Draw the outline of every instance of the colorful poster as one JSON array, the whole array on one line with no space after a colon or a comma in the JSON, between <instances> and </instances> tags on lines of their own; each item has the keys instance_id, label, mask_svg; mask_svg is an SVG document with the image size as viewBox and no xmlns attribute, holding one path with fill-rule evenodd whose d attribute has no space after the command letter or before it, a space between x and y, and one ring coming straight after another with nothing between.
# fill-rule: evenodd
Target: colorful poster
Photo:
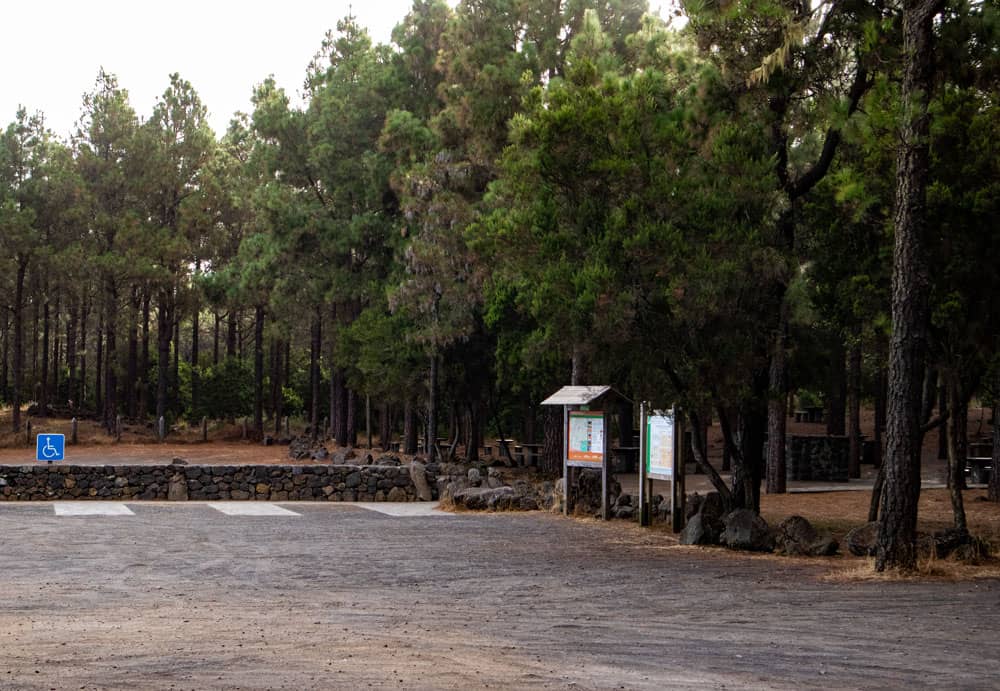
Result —
<instances>
[{"instance_id":1,"label":"colorful poster","mask_svg":"<svg viewBox=\"0 0 1000 691\"><path fill-rule=\"evenodd\" d=\"M604 454L604 413L599 411L571 411L569 415L568 446L568 460L574 462L599 465L603 462Z\"/></svg>"},{"instance_id":2,"label":"colorful poster","mask_svg":"<svg viewBox=\"0 0 1000 691\"><path fill-rule=\"evenodd\" d=\"M674 434L674 415L672 411L664 413L656 411L647 418L646 443L646 468L647 476L660 479L673 479L675 443Z\"/></svg>"}]
</instances>

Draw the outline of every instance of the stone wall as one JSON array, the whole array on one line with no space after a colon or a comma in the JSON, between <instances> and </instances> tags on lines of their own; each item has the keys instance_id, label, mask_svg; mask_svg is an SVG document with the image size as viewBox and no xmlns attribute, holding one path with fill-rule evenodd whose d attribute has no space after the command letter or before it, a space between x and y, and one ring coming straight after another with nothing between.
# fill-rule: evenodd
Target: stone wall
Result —
<instances>
[{"instance_id":1,"label":"stone wall","mask_svg":"<svg viewBox=\"0 0 1000 691\"><path fill-rule=\"evenodd\" d=\"M849 445L847 436L795 436L789 435L786 444L786 476L788 480L842 482L848 482L848 459Z\"/></svg>"},{"instance_id":2,"label":"stone wall","mask_svg":"<svg viewBox=\"0 0 1000 691\"><path fill-rule=\"evenodd\" d=\"M416 501L418 492L409 466L345 465L283 466L204 466L182 465L126 466L34 465L30 466L0 466L0 501L35 500L173 500L366 501ZM424 471L430 488L435 487L436 468L432 465Z\"/></svg>"}]
</instances>

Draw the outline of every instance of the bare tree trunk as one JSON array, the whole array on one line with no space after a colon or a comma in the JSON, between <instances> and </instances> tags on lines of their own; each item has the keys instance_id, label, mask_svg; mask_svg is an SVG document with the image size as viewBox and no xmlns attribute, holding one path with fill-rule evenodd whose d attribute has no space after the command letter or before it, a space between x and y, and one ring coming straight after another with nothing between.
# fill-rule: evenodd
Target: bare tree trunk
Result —
<instances>
[{"instance_id":1,"label":"bare tree trunk","mask_svg":"<svg viewBox=\"0 0 1000 691\"><path fill-rule=\"evenodd\" d=\"M141 352L139 364L139 377L138 408L137 412L140 419L146 419L149 393L150 389L149 373L150 365L150 306L151 298L148 288L143 291L142 299Z\"/></svg>"},{"instance_id":2,"label":"bare tree trunk","mask_svg":"<svg viewBox=\"0 0 1000 691\"><path fill-rule=\"evenodd\" d=\"M214 322L213 341L213 365L218 365L220 361L220 334L221 318L218 310L214 310L213 313Z\"/></svg>"},{"instance_id":3,"label":"bare tree trunk","mask_svg":"<svg viewBox=\"0 0 1000 691\"><path fill-rule=\"evenodd\" d=\"M75 410L75 404L78 400L77 383L77 335L78 309L78 300L71 296L68 312L68 317L66 329L66 361L68 369L67 390L68 405L71 411Z\"/></svg>"},{"instance_id":4,"label":"bare tree trunk","mask_svg":"<svg viewBox=\"0 0 1000 691\"><path fill-rule=\"evenodd\" d=\"M133 286L131 294L128 328L128 347L125 388L126 396L126 411L128 416L133 419L137 417L138 413L139 379L138 373L139 365L139 345L138 322L142 301L142 297L138 286Z\"/></svg>"},{"instance_id":5,"label":"bare tree trunk","mask_svg":"<svg viewBox=\"0 0 1000 691\"><path fill-rule=\"evenodd\" d=\"M949 425L943 424L938 427L938 460L947 459L949 454L948 433ZM943 380L939 383L938 390L938 411L947 409L947 392Z\"/></svg>"},{"instance_id":6,"label":"bare tree trunk","mask_svg":"<svg viewBox=\"0 0 1000 691\"><path fill-rule=\"evenodd\" d=\"M98 308L98 318L95 335L96 344L95 361L95 411L99 419L103 420L104 408L103 392L104 380L104 350L103 346L104 330L104 309L102 303ZM98 298L95 294L95 300Z\"/></svg>"},{"instance_id":7,"label":"bare tree trunk","mask_svg":"<svg viewBox=\"0 0 1000 691\"><path fill-rule=\"evenodd\" d=\"M156 403L156 419L166 418L168 392L170 347L173 333L172 326L172 292L168 287L160 291L159 302L157 310L157 341L158 351L157 374L158 372Z\"/></svg>"},{"instance_id":8,"label":"bare tree trunk","mask_svg":"<svg viewBox=\"0 0 1000 691\"><path fill-rule=\"evenodd\" d=\"M311 436L314 441L319 438L319 420L320 410L319 406L321 381L320 360L322 344L322 315L318 306L312 324L310 359L310 422Z\"/></svg>"},{"instance_id":9,"label":"bare tree trunk","mask_svg":"<svg viewBox=\"0 0 1000 691\"><path fill-rule=\"evenodd\" d=\"M831 357L831 374L828 391L827 412L827 418L826 422L827 434L841 436L845 435L846 398L847 392L846 359L846 353L843 342L838 334Z\"/></svg>"},{"instance_id":10,"label":"bare tree trunk","mask_svg":"<svg viewBox=\"0 0 1000 691\"><path fill-rule=\"evenodd\" d=\"M23 325L24 301L24 286L28 263L27 257L18 254L13 313L14 329L14 348L13 369L14 387L12 399L12 427L14 432L19 432L21 428L21 409L24 381L24 348Z\"/></svg>"},{"instance_id":11,"label":"bare tree trunk","mask_svg":"<svg viewBox=\"0 0 1000 691\"><path fill-rule=\"evenodd\" d=\"M379 436L381 449L389 452L392 434L390 412L390 405L383 401L379 408Z\"/></svg>"},{"instance_id":12,"label":"bare tree trunk","mask_svg":"<svg viewBox=\"0 0 1000 691\"><path fill-rule=\"evenodd\" d=\"M994 401L992 409L992 457L991 464L992 468L988 488L988 499L993 502L1000 502L1000 402Z\"/></svg>"},{"instance_id":13,"label":"bare tree trunk","mask_svg":"<svg viewBox=\"0 0 1000 691\"><path fill-rule=\"evenodd\" d=\"M847 395L849 451L848 455L848 475L852 478L861 478L862 441L860 424L861 394L861 380L862 350L860 340L860 333L856 331L849 352L848 384Z\"/></svg>"},{"instance_id":14,"label":"bare tree trunk","mask_svg":"<svg viewBox=\"0 0 1000 691\"><path fill-rule=\"evenodd\" d=\"M86 290L82 298L79 341L80 345L79 350L79 378L77 407L83 407L88 394L87 389L87 331L88 319L91 308L89 294Z\"/></svg>"},{"instance_id":15,"label":"bare tree trunk","mask_svg":"<svg viewBox=\"0 0 1000 691\"><path fill-rule=\"evenodd\" d=\"M254 358L254 429L255 439L259 441L264 438L263 415L264 346L263 342L264 328L264 305L258 304L255 309L254 340L255 351Z\"/></svg>"},{"instance_id":16,"label":"bare tree trunk","mask_svg":"<svg viewBox=\"0 0 1000 691\"><path fill-rule=\"evenodd\" d=\"M233 357L237 356L237 343L238 339L237 330L238 311L232 307L227 314L227 330L226 351L227 357Z\"/></svg>"},{"instance_id":17,"label":"bare tree trunk","mask_svg":"<svg viewBox=\"0 0 1000 691\"><path fill-rule=\"evenodd\" d=\"M967 454L966 435L968 415L967 401L960 390L961 384L958 376L953 374L947 378L948 406L950 413L949 423L951 428L948 437L948 489L953 511L954 527L958 530L967 531L967 524L962 491L965 485L964 478L965 463Z\"/></svg>"},{"instance_id":18,"label":"bare tree trunk","mask_svg":"<svg viewBox=\"0 0 1000 691\"><path fill-rule=\"evenodd\" d=\"M49 356L50 334L50 302L48 294L48 282L44 281L42 288L43 293L42 320L42 333L40 391L38 402L40 413L43 419L47 417L49 385L49 367L50 363Z\"/></svg>"},{"instance_id":19,"label":"bare tree trunk","mask_svg":"<svg viewBox=\"0 0 1000 691\"><path fill-rule=\"evenodd\" d=\"M347 435L347 442L349 446L353 447L357 446L357 429L358 425L357 404L357 396L355 391L345 387L347 396L347 411L346 415Z\"/></svg>"},{"instance_id":20,"label":"bare tree trunk","mask_svg":"<svg viewBox=\"0 0 1000 691\"><path fill-rule=\"evenodd\" d=\"M896 569L908 572L916 567L916 528L920 487L920 412L923 358L925 351L928 288L929 280L924 238L926 194L929 160L928 140L929 132L928 102L933 88L933 19L943 0L904 0L902 17L903 33L903 78L901 92L903 120L897 158L894 222L895 238L892 284L892 331L889 356L889 380L885 488L877 541L876 570Z\"/></svg>"},{"instance_id":21,"label":"bare tree trunk","mask_svg":"<svg viewBox=\"0 0 1000 691\"><path fill-rule=\"evenodd\" d=\"M417 450L417 427L414 410L414 405L412 401L408 399L404 405L403 453L410 455L415 454Z\"/></svg>"},{"instance_id":22,"label":"bare tree trunk","mask_svg":"<svg viewBox=\"0 0 1000 691\"><path fill-rule=\"evenodd\" d=\"M200 312L201 306L197 299L192 310L191 341L191 355L190 359L191 371L191 410L196 419L200 418L199 411L200 381ZM200 259L196 259L195 268L196 275L200 274Z\"/></svg>"},{"instance_id":23,"label":"bare tree trunk","mask_svg":"<svg viewBox=\"0 0 1000 691\"><path fill-rule=\"evenodd\" d=\"M104 427L110 434L114 428L118 405L117 396L118 392L117 349L118 287L112 279L107 279L106 308L106 361L104 395L105 399L104 416Z\"/></svg>"},{"instance_id":24,"label":"bare tree trunk","mask_svg":"<svg viewBox=\"0 0 1000 691\"><path fill-rule=\"evenodd\" d=\"M347 410L348 406L347 395L347 391L344 385L344 376L343 371L335 368L333 378L333 399L336 402L334 410L334 430L336 439L338 445L343 447L348 445L348 419Z\"/></svg>"},{"instance_id":25,"label":"bare tree trunk","mask_svg":"<svg viewBox=\"0 0 1000 691\"><path fill-rule=\"evenodd\" d=\"M788 308L783 301L778 331L774 336L769 375L768 419L767 423L768 429L766 468L766 491L770 494L782 494L786 492L786 436L787 414L786 408L787 400L787 362L786 353L788 322Z\"/></svg>"},{"instance_id":26,"label":"bare tree trunk","mask_svg":"<svg viewBox=\"0 0 1000 691\"><path fill-rule=\"evenodd\" d=\"M437 410L437 394L438 360L437 354L433 353L430 358L428 385L428 413L425 448L427 452L428 461L434 461L436 454Z\"/></svg>"}]
</instances>

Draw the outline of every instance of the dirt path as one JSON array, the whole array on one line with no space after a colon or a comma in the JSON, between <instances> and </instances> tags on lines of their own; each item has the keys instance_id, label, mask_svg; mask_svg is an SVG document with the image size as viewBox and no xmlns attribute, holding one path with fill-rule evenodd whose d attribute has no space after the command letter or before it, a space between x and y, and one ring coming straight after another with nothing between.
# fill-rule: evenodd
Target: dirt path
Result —
<instances>
[{"instance_id":1,"label":"dirt path","mask_svg":"<svg viewBox=\"0 0 1000 691\"><path fill-rule=\"evenodd\" d=\"M284 504L303 515L289 518L224 517L202 504L130 504L136 516L116 518L55 518L48 504L0 505L0 533L5 565L0 582L0 688L189 688L208 689L417 688L765 688L994 687L995 632L1000 628L1000 589L995 581L968 583L833 583L818 578L823 569L808 562L736 556L670 546L670 539L628 525L566 519L539 513L392 518L341 505Z\"/></svg>"}]
</instances>

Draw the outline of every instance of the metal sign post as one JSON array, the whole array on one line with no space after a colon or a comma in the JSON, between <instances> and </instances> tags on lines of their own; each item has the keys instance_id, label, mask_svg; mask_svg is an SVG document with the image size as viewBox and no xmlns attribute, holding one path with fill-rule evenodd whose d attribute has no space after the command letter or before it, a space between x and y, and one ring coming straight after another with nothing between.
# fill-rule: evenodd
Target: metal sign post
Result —
<instances>
[{"instance_id":1,"label":"metal sign post","mask_svg":"<svg viewBox=\"0 0 1000 691\"><path fill-rule=\"evenodd\" d=\"M45 462L50 463L64 460L65 456L65 436L61 434L41 433L36 436L36 460L40 462Z\"/></svg>"},{"instance_id":2,"label":"metal sign post","mask_svg":"<svg viewBox=\"0 0 1000 691\"><path fill-rule=\"evenodd\" d=\"M672 408L668 411L648 411L644 402L640 407L640 525L647 526L651 524L651 507L652 483L653 479L671 482L670 503L671 524L675 532L683 528L684 500L684 475L680 441L683 437L679 422L680 416L677 408Z\"/></svg>"}]
</instances>

